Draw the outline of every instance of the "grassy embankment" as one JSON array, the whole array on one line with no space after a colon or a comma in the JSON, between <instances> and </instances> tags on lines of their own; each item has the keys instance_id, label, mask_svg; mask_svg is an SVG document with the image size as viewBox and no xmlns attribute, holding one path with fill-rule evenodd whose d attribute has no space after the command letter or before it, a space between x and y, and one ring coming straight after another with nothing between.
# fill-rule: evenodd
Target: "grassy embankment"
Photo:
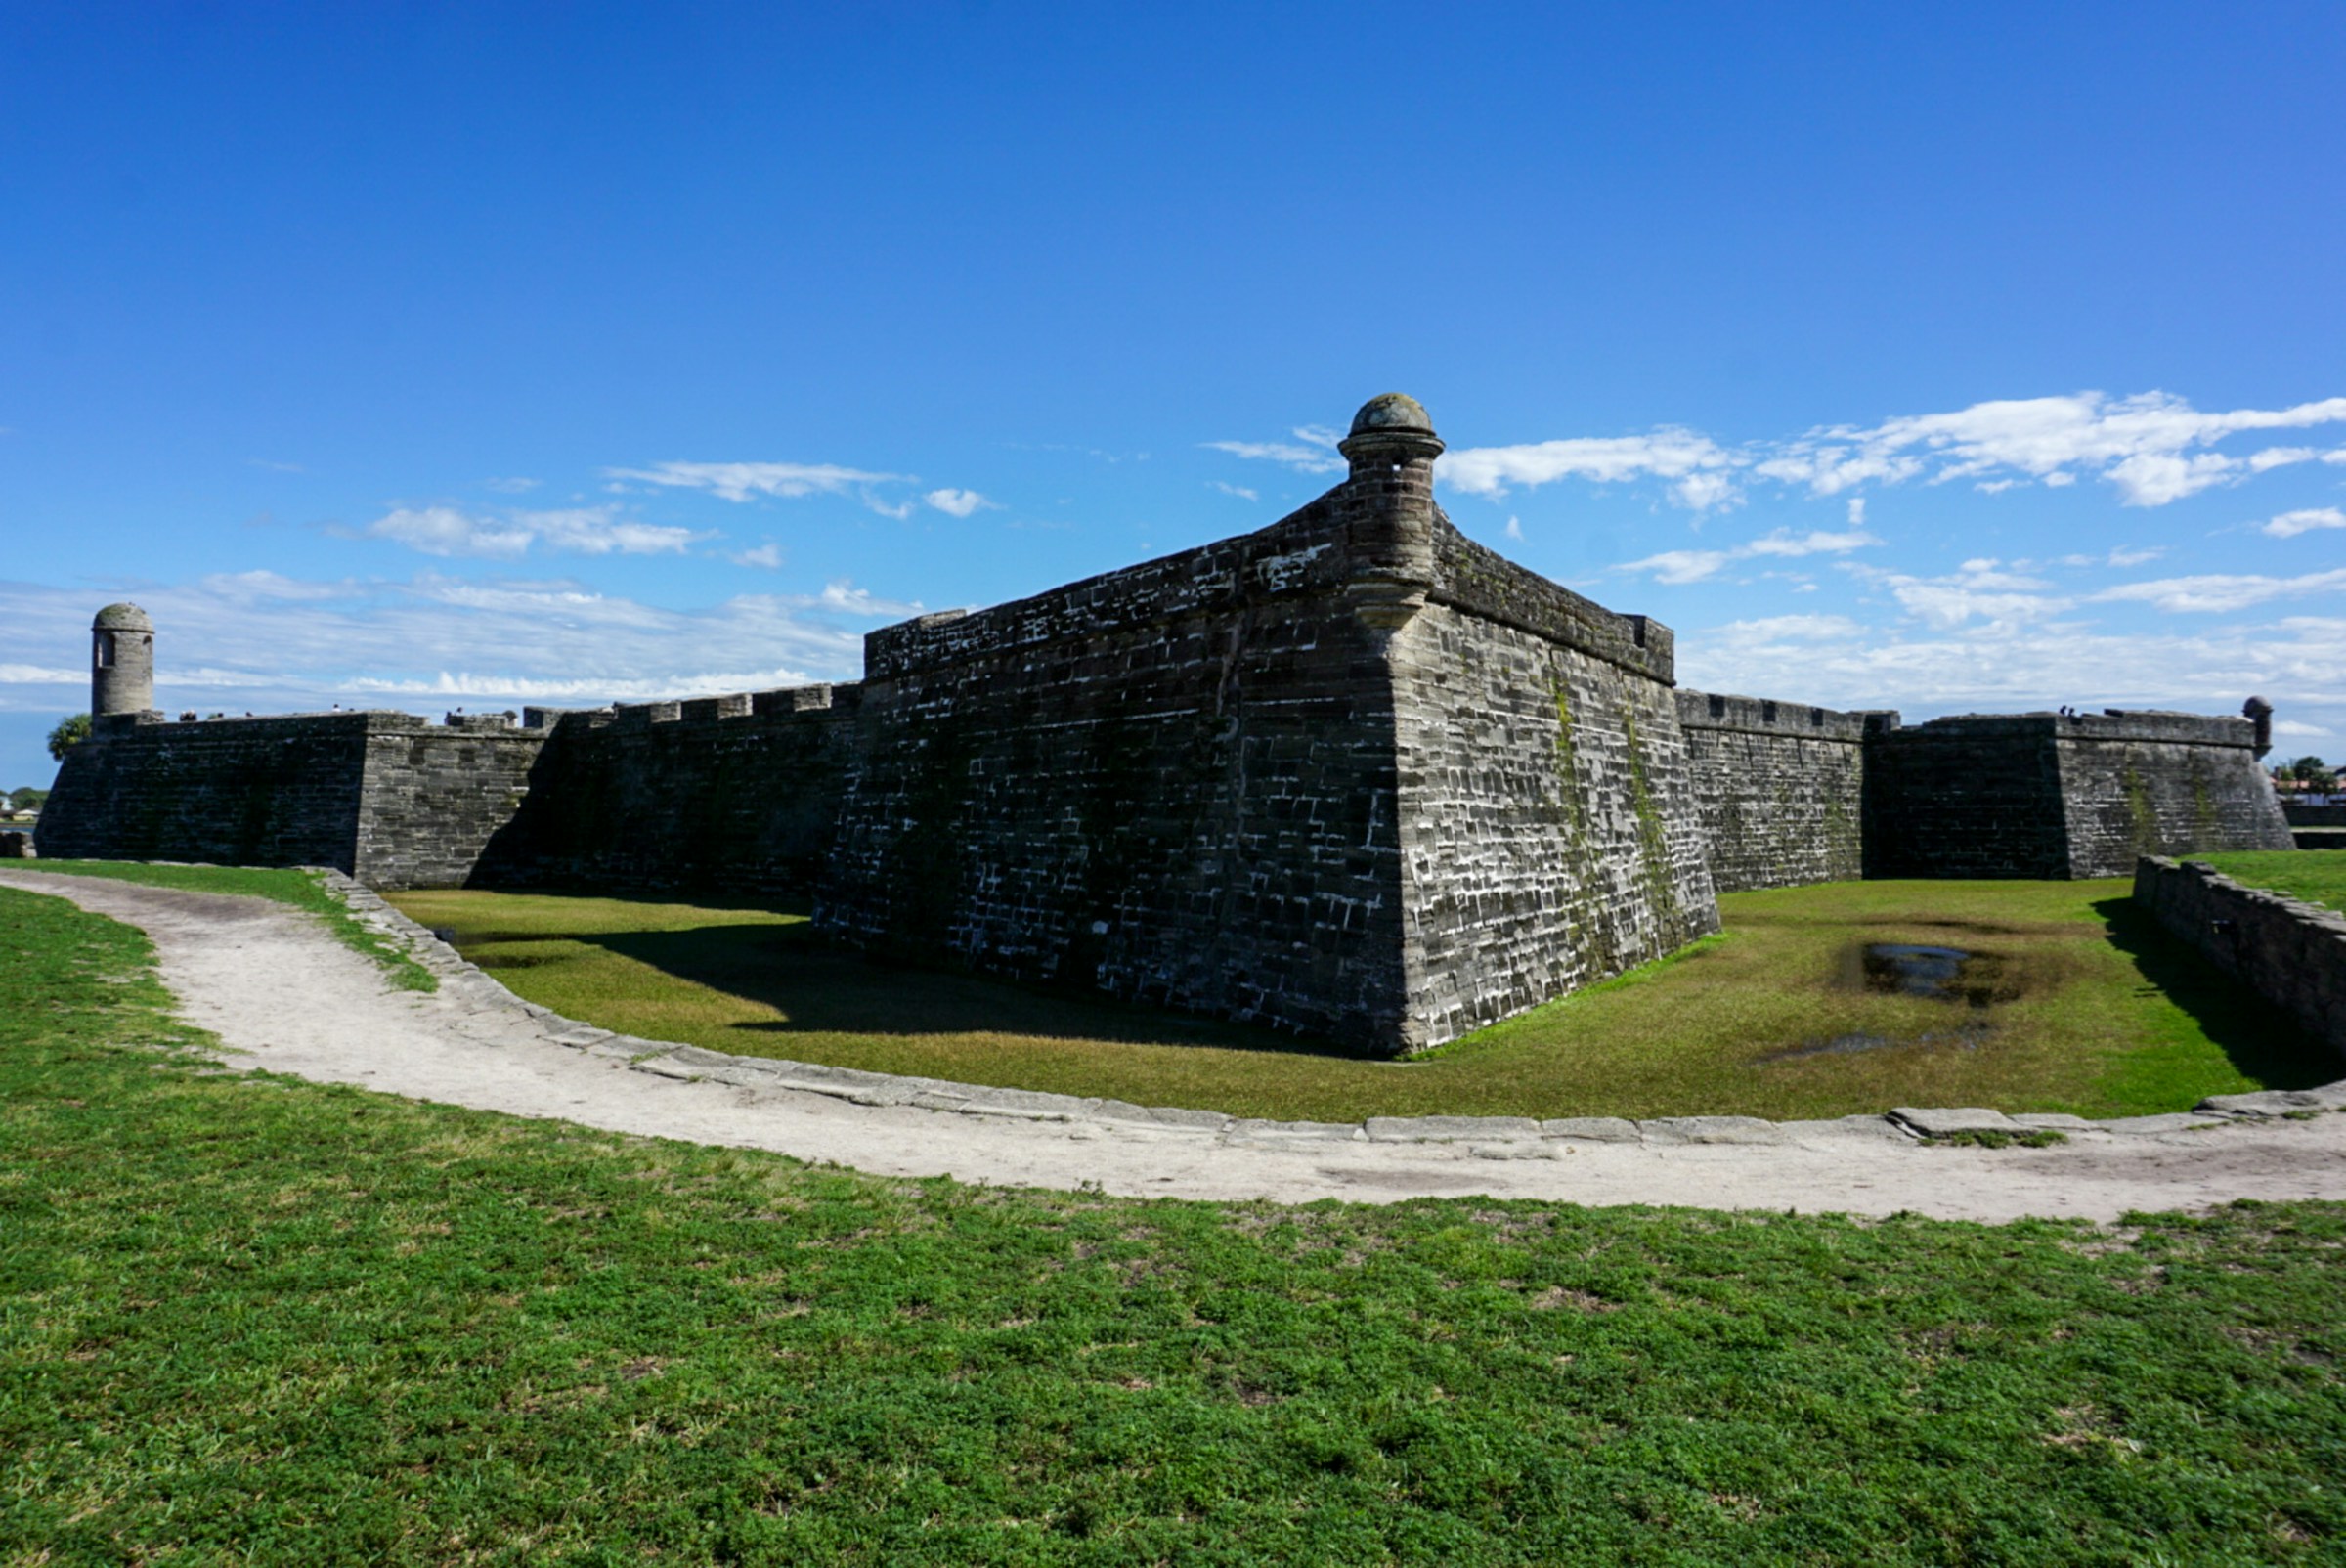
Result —
<instances>
[{"instance_id":1,"label":"grassy embankment","mask_svg":"<svg viewBox=\"0 0 2346 1568\"><path fill-rule=\"evenodd\" d=\"M2346 1538L2346 1337L2334 1295L2346 1208L2242 1204L2207 1217L1982 1226L1432 1199L1381 1208L1159 1202L880 1181L758 1154L648 1141L281 1079L206 1072L168 1018L140 935L50 899L0 888L0 1562L502 1563L1446 1562L2271 1564L2336 1560Z\"/></svg>"},{"instance_id":2,"label":"grassy embankment","mask_svg":"<svg viewBox=\"0 0 2346 1568\"><path fill-rule=\"evenodd\" d=\"M1894 1104L1966 1105L2105 1116L2185 1110L2207 1094L2316 1084L2337 1076L2334 1061L2233 984L2132 914L2123 882L1855 883L1730 895L1720 901L1728 935L1677 957L1535 1011L1407 1065L1348 1059L1274 1035L959 977L886 968L827 951L802 916L762 909L464 891L398 894L397 903L419 922L455 929L460 948L521 995L615 1030L733 1052L1254 1115L1323 1119L1439 1112L1541 1115L1742 1113L1783 1118L1879 1111ZM1857 951L1873 941L1955 946L1985 955L1997 968L1985 1008L1868 990L1857 978ZM1856 1034L1895 1043L1861 1052L1816 1052L1813 1047Z\"/></svg>"},{"instance_id":3,"label":"grassy embankment","mask_svg":"<svg viewBox=\"0 0 2346 1568\"><path fill-rule=\"evenodd\" d=\"M393 942L355 919L316 874L296 869L230 867L88 860L45 859L21 865L21 869L119 880L183 891L264 897L303 910L321 919L339 941L378 963L395 987L429 993L437 989L437 980Z\"/></svg>"},{"instance_id":4,"label":"grassy embankment","mask_svg":"<svg viewBox=\"0 0 2346 1568\"><path fill-rule=\"evenodd\" d=\"M2265 888L2333 909L2346 910L2346 850L2279 850L2275 851L2240 851L2189 856L2194 860L2204 860L2234 879L2247 885Z\"/></svg>"}]
</instances>

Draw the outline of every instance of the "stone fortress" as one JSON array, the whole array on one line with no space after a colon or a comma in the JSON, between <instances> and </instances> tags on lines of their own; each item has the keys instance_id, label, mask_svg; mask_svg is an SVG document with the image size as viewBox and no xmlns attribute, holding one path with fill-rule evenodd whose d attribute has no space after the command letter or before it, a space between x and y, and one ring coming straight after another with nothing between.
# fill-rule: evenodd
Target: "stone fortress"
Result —
<instances>
[{"instance_id":1,"label":"stone fortress","mask_svg":"<svg viewBox=\"0 0 2346 1568\"><path fill-rule=\"evenodd\" d=\"M1671 630L1643 616L1618 615L1464 539L1433 500L1433 464L1444 446L1415 400L1390 393L1365 405L1340 447L1351 472L1327 493L1265 529L978 612L932 614L868 634L863 681L589 710L423 719L391 711L170 722L152 709L153 628L133 605L102 610L93 629L93 736L67 756L38 828L40 854L336 867L376 888L493 885L812 894L818 926L849 948L1278 1026L1397 1056L1427 1048L1672 951L1718 927L1718 892L1871 877L2099 877L2131 873L2139 856L2292 844L2261 767L2271 710L2252 700L2249 719L2141 712L1967 717L1904 727L1896 716L1677 689Z\"/></svg>"}]
</instances>

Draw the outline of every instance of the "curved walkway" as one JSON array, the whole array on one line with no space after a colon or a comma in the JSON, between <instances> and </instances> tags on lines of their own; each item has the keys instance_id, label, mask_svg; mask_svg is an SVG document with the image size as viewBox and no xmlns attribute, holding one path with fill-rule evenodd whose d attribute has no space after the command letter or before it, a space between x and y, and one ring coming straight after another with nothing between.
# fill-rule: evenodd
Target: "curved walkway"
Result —
<instances>
[{"instance_id":1,"label":"curved walkway","mask_svg":"<svg viewBox=\"0 0 2346 1568\"><path fill-rule=\"evenodd\" d=\"M340 945L310 917L271 901L6 868L0 884L55 894L146 931L184 1014L256 1067L434 1101L645 1135L763 1149L881 1174L1203 1198L1391 1200L1476 1194L1597 1204L1642 1203L2006 1220L2033 1214L2113 1220L2130 1210L2199 1209L2235 1198L2346 1198L2345 1082L2311 1092L2229 1097L2190 1114L2099 1123L2053 1117L2069 1141L2049 1149L1950 1147L1920 1142L1916 1129L2014 1124L1990 1112L1922 1111L1782 1125L1736 1118L1568 1122L1431 1117L1350 1126L1263 1122L738 1057L613 1035L522 1002L362 888L341 881L354 911L401 936L442 981L430 997L389 989L373 962Z\"/></svg>"}]
</instances>

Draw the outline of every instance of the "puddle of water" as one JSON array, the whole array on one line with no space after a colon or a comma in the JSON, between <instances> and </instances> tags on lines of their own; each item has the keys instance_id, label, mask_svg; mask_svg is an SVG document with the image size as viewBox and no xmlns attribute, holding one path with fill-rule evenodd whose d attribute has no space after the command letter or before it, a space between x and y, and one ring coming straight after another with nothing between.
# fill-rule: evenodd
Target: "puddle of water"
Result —
<instances>
[{"instance_id":1,"label":"puddle of water","mask_svg":"<svg viewBox=\"0 0 2346 1568\"><path fill-rule=\"evenodd\" d=\"M1930 1032L1907 1039L1864 1032L1847 1033L1823 1040L1805 1042L1802 1045L1753 1059L1755 1064L1780 1063L1830 1055L1845 1055L1904 1046L1952 1045L1965 1050L1977 1050L1994 1030L1983 1023L1968 1022L1954 1029Z\"/></svg>"},{"instance_id":2,"label":"puddle of water","mask_svg":"<svg viewBox=\"0 0 2346 1568\"><path fill-rule=\"evenodd\" d=\"M2004 960L1999 956L1944 946L1872 942L1854 950L1847 977L1865 989L1965 1003L1974 1009L1984 1009L1994 1001L2008 999Z\"/></svg>"},{"instance_id":3,"label":"puddle of water","mask_svg":"<svg viewBox=\"0 0 2346 1568\"><path fill-rule=\"evenodd\" d=\"M1974 1015L1951 1028L1936 1029L1906 1038L1861 1031L1803 1041L1800 1045L1753 1059L1756 1065L1911 1046L1946 1045L1976 1051L1994 1030L1980 1016L1993 1002L2010 997L2004 985L2004 962L1999 956L1951 947L1921 944L1868 943L1851 949L1845 964L1845 980L1870 991L1921 997L1963 1005Z\"/></svg>"}]
</instances>

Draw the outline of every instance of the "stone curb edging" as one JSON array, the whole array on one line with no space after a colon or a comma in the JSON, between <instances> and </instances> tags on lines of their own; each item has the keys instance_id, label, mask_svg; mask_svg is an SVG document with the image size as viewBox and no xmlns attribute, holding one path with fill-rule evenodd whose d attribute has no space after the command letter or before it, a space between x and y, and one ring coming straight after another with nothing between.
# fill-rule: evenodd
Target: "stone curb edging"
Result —
<instances>
[{"instance_id":1,"label":"stone curb edging","mask_svg":"<svg viewBox=\"0 0 2346 1568\"><path fill-rule=\"evenodd\" d=\"M625 1063L632 1070L673 1079L821 1094L863 1106L912 1108L969 1115L1057 1123L1085 1123L1250 1143L1464 1143L1473 1155L1496 1158L1550 1157L1572 1143L1637 1144L1649 1147L1703 1145L1792 1145L1820 1137L1911 1146L1951 1135L2041 1132L2153 1136L2346 1108L2346 1079L2310 1089L2210 1097L2190 1111L2098 1121L2066 1114L2006 1113L1986 1108L1895 1108L1886 1113L1780 1123L1745 1116L1532 1118L1451 1115L1373 1117L1358 1123L1265 1120L1210 1111L897 1075L773 1058L746 1057L627 1035L571 1020L516 995L421 925L338 869L313 867L357 920L398 943L456 998L528 1019L530 1032L548 1042Z\"/></svg>"}]
</instances>

